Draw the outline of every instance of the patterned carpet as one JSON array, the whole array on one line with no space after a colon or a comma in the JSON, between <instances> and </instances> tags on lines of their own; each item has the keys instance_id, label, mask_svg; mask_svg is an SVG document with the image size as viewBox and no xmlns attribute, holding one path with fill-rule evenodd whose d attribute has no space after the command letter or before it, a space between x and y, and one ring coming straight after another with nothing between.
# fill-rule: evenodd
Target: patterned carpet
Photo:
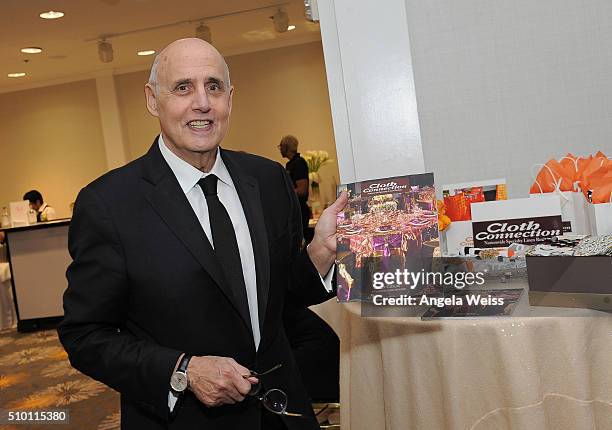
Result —
<instances>
[{"instance_id":1,"label":"patterned carpet","mask_svg":"<svg viewBox=\"0 0 612 430\"><path fill-rule=\"evenodd\" d=\"M58 429L111 430L120 429L119 398L118 393L72 368L54 330L23 334L13 330L0 332L0 408L11 410L32 410L50 408L70 409L70 424L26 425L0 425L0 430Z\"/></svg>"},{"instance_id":2,"label":"patterned carpet","mask_svg":"<svg viewBox=\"0 0 612 430\"><path fill-rule=\"evenodd\" d=\"M14 329L0 332L0 409L12 410L69 409L70 424L40 424L0 425L0 430L62 429L99 430L120 430L119 394L106 386L84 375L71 367L66 354L59 341L55 330L41 331L33 333L19 333ZM339 425L330 425L329 422L338 423L339 416L338 405L324 407L327 404L316 404L315 413L322 407L324 412L318 416L323 429L340 430Z\"/></svg>"}]
</instances>

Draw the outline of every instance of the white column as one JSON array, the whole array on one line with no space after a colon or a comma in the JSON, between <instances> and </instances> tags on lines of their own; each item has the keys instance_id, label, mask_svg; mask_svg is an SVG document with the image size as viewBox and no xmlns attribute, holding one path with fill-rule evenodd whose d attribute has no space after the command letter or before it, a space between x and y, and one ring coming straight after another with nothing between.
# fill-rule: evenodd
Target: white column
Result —
<instances>
[{"instance_id":1,"label":"white column","mask_svg":"<svg viewBox=\"0 0 612 430\"><path fill-rule=\"evenodd\" d=\"M107 163L108 170L124 165L127 161L127 153L126 149L127 145L123 130L114 79L112 73L105 73L96 77L96 84L98 99Z\"/></svg>"},{"instance_id":2,"label":"white column","mask_svg":"<svg viewBox=\"0 0 612 430\"><path fill-rule=\"evenodd\" d=\"M381 177L386 177L425 172L418 117L405 3L404 0L369 1L363 0L318 0L318 7L337 151L341 182L345 183Z\"/></svg>"}]
</instances>

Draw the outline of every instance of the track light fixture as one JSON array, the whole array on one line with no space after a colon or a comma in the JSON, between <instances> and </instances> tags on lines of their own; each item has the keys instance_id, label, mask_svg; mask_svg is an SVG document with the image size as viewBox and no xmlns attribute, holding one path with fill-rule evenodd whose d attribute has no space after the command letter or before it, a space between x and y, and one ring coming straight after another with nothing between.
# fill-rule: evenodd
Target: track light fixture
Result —
<instances>
[{"instance_id":1,"label":"track light fixture","mask_svg":"<svg viewBox=\"0 0 612 430\"><path fill-rule=\"evenodd\" d=\"M226 17L240 15L268 9L277 8L276 13L270 17L273 21L275 30L279 33L283 33L289 31L289 15L280 7L292 3L288 0L274 5L258 7L250 9L239 10L219 15L202 17L195 19L175 22L143 28L135 29L119 33L104 33L97 37L84 40L88 42L98 41L98 53L100 61L104 63L112 62L114 57L112 44L107 39L124 36L187 24L191 26L197 23L199 24L195 29L195 37L199 38L209 43L212 43L212 34L210 29L204 22ZM118 0L101 0L110 3L114 3ZM305 6L307 1L316 3L316 0L305 0ZM293 25L291 29L295 28Z\"/></svg>"},{"instance_id":2,"label":"track light fixture","mask_svg":"<svg viewBox=\"0 0 612 430\"><path fill-rule=\"evenodd\" d=\"M98 42L98 52L99 58L101 62L106 63L112 62L114 57L113 54L113 49L112 44L103 39Z\"/></svg>"},{"instance_id":3,"label":"track light fixture","mask_svg":"<svg viewBox=\"0 0 612 430\"><path fill-rule=\"evenodd\" d=\"M278 9L277 11L271 18L273 21L275 29L278 33L282 33L287 31L289 23L289 18L287 13L281 9Z\"/></svg>"},{"instance_id":4,"label":"track light fixture","mask_svg":"<svg viewBox=\"0 0 612 430\"><path fill-rule=\"evenodd\" d=\"M307 19L308 20L312 22L319 22L318 4L318 0L304 0L305 10L305 15Z\"/></svg>"}]
</instances>

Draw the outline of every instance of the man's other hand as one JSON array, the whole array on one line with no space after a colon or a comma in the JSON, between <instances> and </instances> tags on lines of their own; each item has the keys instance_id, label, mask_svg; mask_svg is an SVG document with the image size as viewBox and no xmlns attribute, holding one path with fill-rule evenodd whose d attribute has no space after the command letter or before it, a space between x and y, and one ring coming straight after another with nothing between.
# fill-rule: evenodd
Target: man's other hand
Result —
<instances>
[{"instance_id":1,"label":"man's other hand","mask_svg":"<svg viewBox=\"0 0 612 430\"><path fill-rule=\"evenodd\" d=\"M237 363L234 359L226 357L206 356L195 356L190 361L187 369L187 373L189 382L189 388L201 402L210 407L219 406L225 404L232 404L242 401L251 389L251 384L258 384L258 379L254 377L245 378L243 375L250 375L249 369Z\"/></svg>"},{"instance_id":2,"label":"man's other hand","mask_svg":"<svg viewBox=\"0 0 612 430\"><path fill-rule=\"evenodd\" d=\"M348 195L346 191L343 191L334 203L323 211L315 227L315 233L312 241L308 247L308 253L311 260L321 276L325 276L334 262L336 257L336 222L338 213L344 209L348 201Z\"/></svg>"}]
</instances>

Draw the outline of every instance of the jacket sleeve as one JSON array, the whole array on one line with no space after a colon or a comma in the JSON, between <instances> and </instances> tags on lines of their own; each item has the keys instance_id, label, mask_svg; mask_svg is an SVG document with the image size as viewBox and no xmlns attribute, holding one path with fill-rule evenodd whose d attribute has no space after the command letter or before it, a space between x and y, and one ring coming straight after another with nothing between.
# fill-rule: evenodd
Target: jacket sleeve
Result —
<instances>
[{"instance_id":1,"label":"jacket sleeve","mask_svg":"<svg viewBox=\"0 0 612 430\"><path fill-rule=\"evenodd\" d=\"M292 264L288 286L288 290L292 300L307 306L318 304L327 300L336 295L335 286L332 292L327 291L319 274L308 255L306 247L302 246L303 238L302 222L301 211L298 199L286 170L280 166L283 173L286 191L291 207L289 225L291 237L291 258Z\"/></svg>"},{"instance_id":2,"label":"jacket sleeve","mask_svg":"<svg viewBox=\"0 0 612 430\"><path fill-rule=\"evenodd\" d=\"M168 393L171 374L181 352L160 346L151 340L136 337L126 329L129 283L123 251L118 234L106 205L91 187L86 187L79 193L69 231L69 251L73 261L67 269L68 287L63 296L64 318L58 328L59 338L67 352L71 364L81 372L104 383L164 420L168 419Z\"/></svg>"}]
</instances>

